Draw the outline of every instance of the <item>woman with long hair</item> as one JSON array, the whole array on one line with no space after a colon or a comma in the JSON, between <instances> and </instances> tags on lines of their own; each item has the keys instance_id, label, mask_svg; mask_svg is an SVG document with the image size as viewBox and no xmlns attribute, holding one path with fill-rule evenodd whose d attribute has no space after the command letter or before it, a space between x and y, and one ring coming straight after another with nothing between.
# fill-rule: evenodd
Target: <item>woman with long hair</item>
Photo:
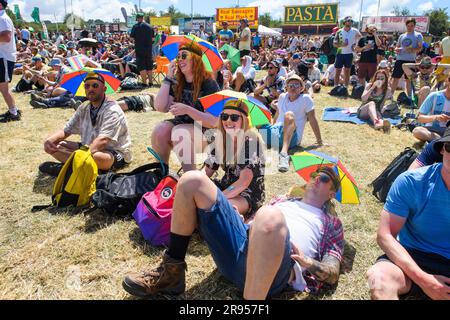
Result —
<instances>
[{"instance_id":1,"label":"woman with long hair","mask_svg":"<svg viewBox=\"0 0 450 320\"><path fill-rule=\"evenodd\" d=\"M231 100L226 103L220 116L220 120L214 136L214 142L209 147L208 156L205 162L204 171L210 178L221 167L225 173L221 179L214 181L245 221L249 220L263 204L265 199L263 143L259 133L250 127L248 116L248 109L245 103L240 100Z\"/></svg>"},{"instance_id":2,"label":"woman with long hair","mask_svg":"<svg viewBox=\"0 0 450 320\"><path fill-rule=\"evenodd\" d=\"M185 172L196 168L194 158L195 152L205 141L194 141L194 122L199 123L203 131L217 126L218 119L210 113L205 113L203 107L199 101L201 97L209 95L219 91L219 87L216 81L212 79L212 74L206 70L202 58L202 49L193 42L191 44L181 46L176 60L172 61L167 74L155 99L155 110L164 113L171 113L175 118L161 122L153 129L151 140L152 147L166 164L169 164L170 153L174 147Z\"/></svg>"},{"instance_id":3,"label":"woman with long hair","mask_svg":"<svg viewBox=\"0 0 450 320\"><path fill-rule=\"evenodd\" d=\"M389 76L386 70L381 69L376 71L371 81L366 86L361 98L364 104L358 108L358 117L363 120L371 120L374 125L375 130L383 129L384 133L390 130L390 122L387 120L383 120L382 115L383 106L386 100L391 98L392 94L389 85Z\"/></svg>"}]
</instances>

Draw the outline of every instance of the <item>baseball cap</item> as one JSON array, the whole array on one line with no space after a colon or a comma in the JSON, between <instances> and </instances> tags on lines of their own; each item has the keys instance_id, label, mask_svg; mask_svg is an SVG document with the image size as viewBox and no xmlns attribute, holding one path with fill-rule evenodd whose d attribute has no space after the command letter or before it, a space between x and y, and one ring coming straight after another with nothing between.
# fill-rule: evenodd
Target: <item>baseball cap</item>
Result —
<instances>
[{"instance_id":1,"label":"baseball cap","mask_svg":"<svg viewBox=\"0 0 450 320\"><path fill-rule=\"evenodd\" d=\"M50 61L49 66L53 67L54 66L61 66L62 63L60 59L58 58L54 58Z\"/></svg>"},{"instance_id":2,"label":"baseball cap","mask_svg":"<svg viewBox=\"0 0 450 320\"><path fill-rule=\"evenodd\" d=\"M268 63L271 64L277 68L279 69L280 67L280 65L278 61L277 60L273 60Z\"/></svg>"},{"instance_id":3,"label":"baseball cap","mask_svg":"<svg viewBox=\"0 0 450 320\"><path fill-rule=\"evenodd\" d=\"M71 41L67 43L67 47L68 49L75 48L75 43Z\"/></svg>"},{"instance_id":4,"label":"baseball cap","mask_svg":"<svg viewBox=\"0 0 450 320\"><path fill-rule=\"evenodd\" d=\"M84 82L88 81L89 80L96 80L102 82L104 84L105 82L104 77L98 73L94 72L89 72L84 80Z\"/></svg>"},{"instance_id":5,"label":"baseball cap","mask_svg":"<svg viewBox=\"0 0 450 320\"><path fill-rule=\"evenodd\" d=\"M296 53L297 54L295 54L291 57L294 59L299 59L300 57L300 55Z\"/></svg>"},{"instance_id":6,"label":"baseball cap","mask_svg":"<svg viewBox=\"0 0 450 320\"><path fill-rule=\"evenodd\" d=\"M58 47L58 49L63 49L61 50L67 51L67 49L66 45L62 44L61 43Z\"/></svg>"},{"instance_id":7,"label":"baseball cap","mask_svg":"<svg viewBox=\"0 0 450 320\"><path fill-rule=\"evenodd\" d=\"M382 68L383 69L388 68L388 62L386 60L382 60L382 62L381 60L378 66L378 68Z\"/></svg>"},{"instance_id":8,"label":"baseball cap","mask_svg":"<svg viewBox=\"0 0 450 320\"><path fill-rule=\"evenodd\" d=\"M344 18L344 22L350 21L354 21L353 20L351 16L347 16Z\"/></svg>"},{"instance_id":9,"label":"baseball cap","mask_svg":"<svg viewBox=\"0 0 450 320\"><path fill-rule=\"evenodd\" d=\"M434 150L439 153L440 153L444 144L445 143L450 142L450 121L448 121L446 125L447 127L443 136L443 137L437 140L436 141L434 145Z\"/></svg>"},{"instance_id":10,"label":"baseball cap","mask_svg":"<svg viewBox=\"0 0 450 320\"><path fill-rule=\"evenodd\" d=\"M42 61L42 57L39 55L34 56L31 60L32 60L32 62Z\"/></svg>"},{"instance_id":11,"label":"baseball cap","mask_svg":"<svg viewBox=\"0 0 450 320\"><path fill-rule=\"evenodd\" d=\"M139 11L136 15L136 18L143 18L144 17L144 13L140 12Z\"/></svg>"},{"instance_id":12,"label":"baseball cap","mask_svg":"<svg viewBox=\"0 0 450 320\"><path fill-rule=\"evenodd\" d=\"M314 58L308 58L304 60L306 64L314 64L316 62Z\"/></svg>"}]
</instances>

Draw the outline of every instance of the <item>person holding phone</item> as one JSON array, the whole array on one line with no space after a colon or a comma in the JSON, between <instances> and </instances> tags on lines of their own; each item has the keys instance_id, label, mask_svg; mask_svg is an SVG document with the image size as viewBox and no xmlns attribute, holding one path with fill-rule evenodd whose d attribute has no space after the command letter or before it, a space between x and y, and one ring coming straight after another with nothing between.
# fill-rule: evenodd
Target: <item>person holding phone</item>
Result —
<instances>
[{"instance_id":1,"label":"person holding phone","mask_svg":"<svg viewBox=\"0 0 450 320\"><path fill-rule=\"evenodd\" d=\"M374 125L375 130L379 130L383 129L384 133L390 131L390 121L382 119L382 113L384 104L386 100L391 98L392 94L389 85L389 76L386 70L377 70L371 81L367 84L361 98L363 102L363 105L359 107L357 113L359 118L363 120L371 120Z\"/></svg>"}]
</instances>

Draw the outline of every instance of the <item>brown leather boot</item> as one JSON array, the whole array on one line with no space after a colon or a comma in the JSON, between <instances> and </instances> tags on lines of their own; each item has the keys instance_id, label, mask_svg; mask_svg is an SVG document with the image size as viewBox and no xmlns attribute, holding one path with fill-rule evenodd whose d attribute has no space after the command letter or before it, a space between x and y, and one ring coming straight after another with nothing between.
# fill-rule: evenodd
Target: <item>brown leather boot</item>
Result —
<instances>
[{"instance_id":1,"label":"brown leather boot","mask_svg":"<svg viewBox=\"0 0 450 320\"><path fill-rule=\"evenodd\" d=\"M132 295L140 297L147 297L159 293L174 295L182 294L185 290L185 272L187 269L187 264L183 261L177 260L172 258L165 253L163 257L163 260L157 268L148 272L136 273L127 275L123 281L122 285L125 290Z\"/></svg>"}]
</instances>

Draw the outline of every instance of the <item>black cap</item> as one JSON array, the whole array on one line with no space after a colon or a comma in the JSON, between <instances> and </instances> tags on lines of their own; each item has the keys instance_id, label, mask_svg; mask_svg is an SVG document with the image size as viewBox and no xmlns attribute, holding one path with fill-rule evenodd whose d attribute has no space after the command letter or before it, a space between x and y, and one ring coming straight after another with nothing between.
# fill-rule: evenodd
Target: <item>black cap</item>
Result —
<instances>
[{"instance_id":1,"label":"black cap","mask_svg":"<svg viewBox=\"0 0 450 320\"><path fill-rule=\"evenodd\" d=\"M447 127L447 128L442 138L441 138L437 140L436 141L434 145L434 150L439 153L440 153L444 144L445 143L450 142L450 121L448 121L446 125Z\"/></svg>"}]
</instances>

